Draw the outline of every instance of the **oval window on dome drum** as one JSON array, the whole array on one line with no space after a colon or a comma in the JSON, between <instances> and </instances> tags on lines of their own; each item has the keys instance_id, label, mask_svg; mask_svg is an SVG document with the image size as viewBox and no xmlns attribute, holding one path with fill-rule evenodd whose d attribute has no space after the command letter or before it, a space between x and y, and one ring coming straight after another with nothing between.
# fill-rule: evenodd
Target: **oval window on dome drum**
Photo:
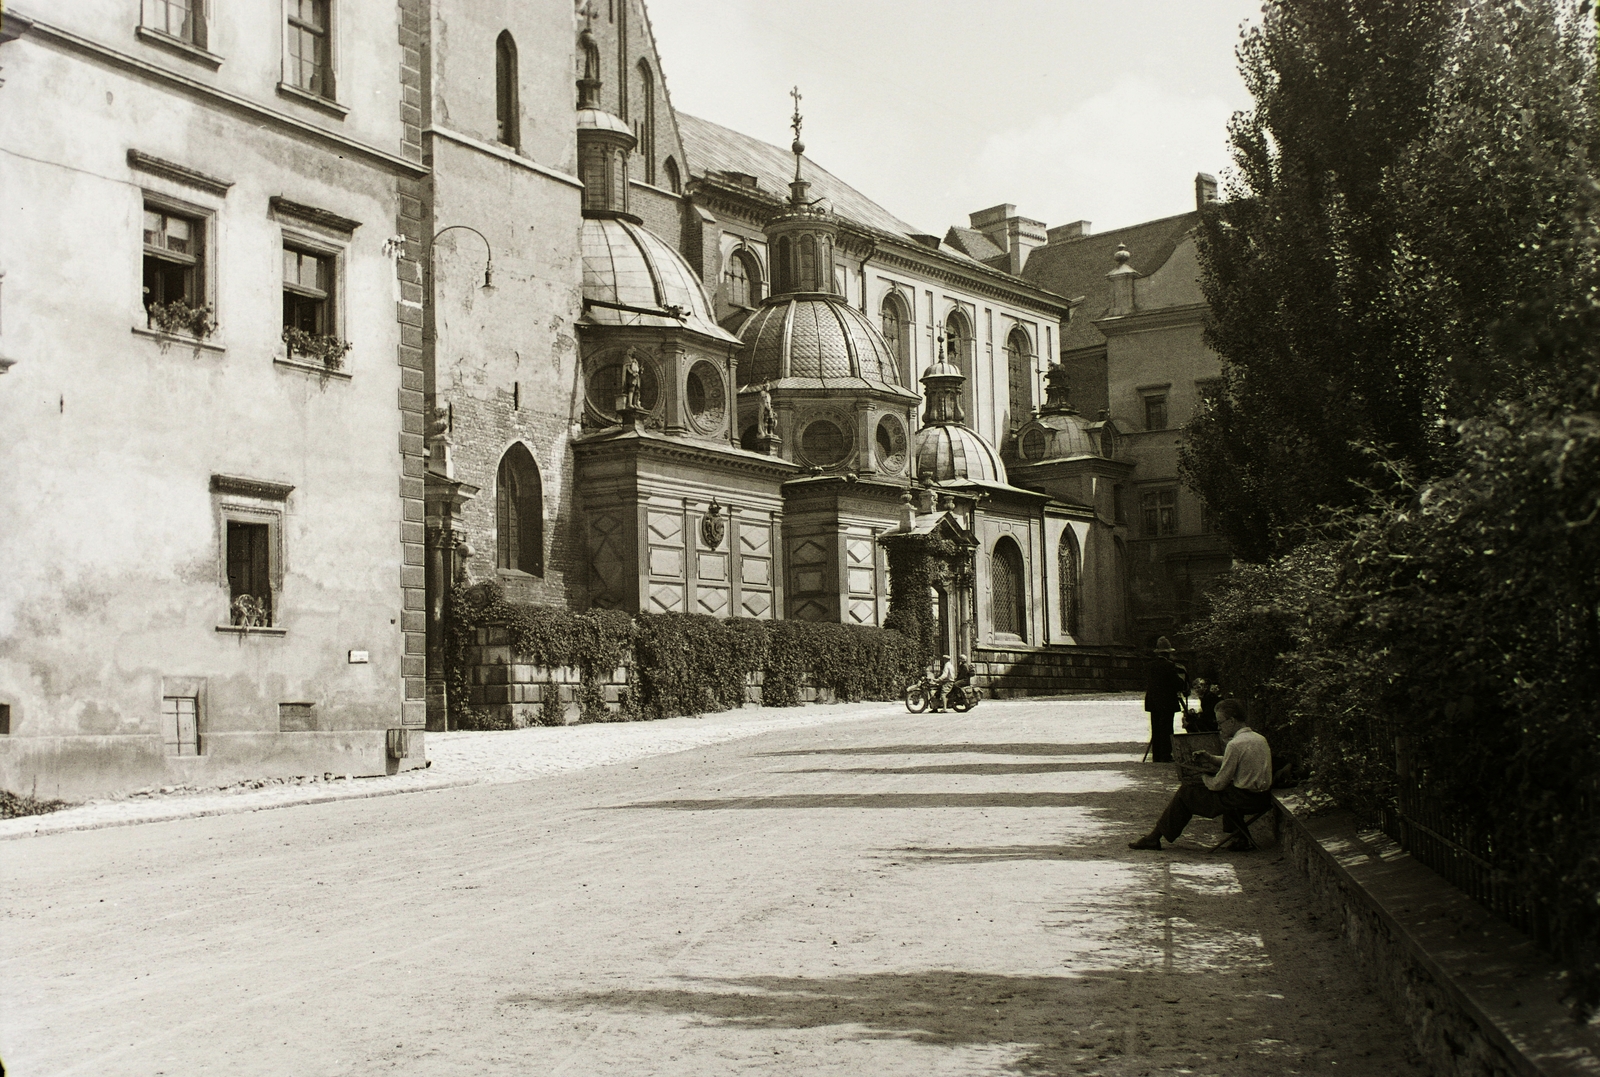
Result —
<instances>
[{"instance_id":1,"label":"oval window on dome drum","mask_svg":"<svg viewBox=\"0 0 1600 1077\"><path fill-rule=\"evenodd\" d=\"M587 377L586 404L601 420L611 423L617 422L617 402L623 391L625 355L615 355L604 360L590 371ZM655 364L641 354L640 403L646 412L654 412L659 400L659 387Z\"/></svg>"},{"instance_id":2,"label":"oval window on dome drum","mask_svg":"<svg viewBox=\"0 0 1600 1077\"><path fill-rule=\"evenodd\" d=\"M848 438L837 424L827 419L816 419L807 425L801 436L801 450L808 463L821 467L829 467L837 465L845 459L851 448Z\"/></svg>"},{"instance_id":3,"label":"oval window on dome drum","mask_svg":"<svg viewBox=\"0 0 1600 1077\"><path fill-rule=\"evenodd\" d=\"M1021 456L1027 460L1040 460L1045 456L1047 449L1047 440L1045 435L1039 427L1034 427L1024 432L1021 443Z\"/></svg>"},{"instance_id":4,"label":"oval window on dome drum","mask_svg":"<svg viewBox=\"0 0 1600 1077\"><path fill-rule=\"evenodd\" d=\"M688 373L685 386L685 400L690 421L702 433L714 433L720 429L726 410L726 393L720 373L711 363L702 360L695 363Z\"/></svg>"},{"instance_id":5,"label":"oval window on dome drum","mask_svg":"<svg viewBox=\"0 0 1600 1077\"><path fill-rule=\"evenodd\" d=\"M898 419L892 416L884 416L878 423L875 436L878 470L889 473L899 473L905 469L907 441L904 428Z\"/></svg>"}]
</instances>

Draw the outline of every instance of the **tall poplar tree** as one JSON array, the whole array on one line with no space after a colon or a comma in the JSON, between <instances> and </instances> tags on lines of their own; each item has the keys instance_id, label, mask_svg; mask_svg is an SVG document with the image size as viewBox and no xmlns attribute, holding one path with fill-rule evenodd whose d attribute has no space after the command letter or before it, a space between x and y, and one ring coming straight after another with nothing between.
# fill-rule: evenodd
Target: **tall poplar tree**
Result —
<instances>
[{"instance_id":1,"label":"tall poplar tree","mask_svg":"<svg viewBox=\"0 0 1600 1077\"><path fill-rule=\"evenodd\" d=\"M1357 506L1399 466L1422 478L1451 468L1451 422L1525 390L1533 381L1558 382L1575 359L1553 340L1560 293L1578 282L1583 243L1567 242L1588 213L1595 155L1593 25L1587 6L1560 0L1269 0L1261 24L1246 31L1237 54L1256 107L1235 117L1229 129L1234 168L1224 200L1204 214L1198 238L1205 294L1212 310L1207 340L1223 359L1226 390L1188 427L1181 468L1243 560L1262 560L1292 548L1337 509Z\"/></svg>"}]
</instances>

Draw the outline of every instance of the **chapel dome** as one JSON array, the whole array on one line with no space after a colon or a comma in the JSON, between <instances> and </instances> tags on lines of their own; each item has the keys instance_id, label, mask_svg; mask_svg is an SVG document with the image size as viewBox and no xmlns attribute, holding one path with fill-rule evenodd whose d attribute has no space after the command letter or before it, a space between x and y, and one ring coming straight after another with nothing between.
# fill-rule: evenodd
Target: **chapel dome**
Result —
<instances>
[{"instance_id":1,"label":"chapel dome","mask_svg":"<svg viewBox=\"0 0 1600 1077\"><path fill-rule=\"evenodd\" d=\"M603 131L625 136L631 139L636 137L627 123L609 112L596 108L580 108L576 114L577 127L581 131Z\"/></svg>"},{"instance_id":2,"label":"chapel dome","mask_svg":"<svg viewBox=\"0 0 1600 1077\"><path fill-rule=\"evenodd\" d=\"M769 383L776 388L885 391L909 398L911 394L902 386L896 359L878 329L862 314L837 295L822 293L790 293L771 297L741 326L738 377L740 386Z\"/></svg>"},{"instance_id":3,"label":"chapel dome","mask_svg":"<svg viewBox=\"0 0 1600 1077\"><path fill-rule=\"evenodd\" d=\"M1098 448L1089 430L1089 423L1076 412L1044 412L1019 430L1016 441L1018 462L1030 464L1051 460L1088 455L1098 455Z\"/></svg>"},{"instance_id":4,"label":"chapel dome","mask_svg":"<svg viewBox=\"0 0 1600 1077\"><path fill-rule=\"evenodd\" d=\"M721 341L734 342L738 340L716 324L711 301L697 275L672 246L634 220L619 216L586 218L582 221L583 296L589 324L662 328L685 328Z\"/></svg>"},{"instance_id":5,"label":"chapel dome","mask_svg":"<svg viewBox=\"0 0 1600 1077\"><path fill-rule=\"evenodd\" d=\"M997 452L980 435L964 426L950 423L923 426L915 435L914 448L917 476L932 481L971 480L1008 485L1006 470Z\"/></svg>"}]
</instances>

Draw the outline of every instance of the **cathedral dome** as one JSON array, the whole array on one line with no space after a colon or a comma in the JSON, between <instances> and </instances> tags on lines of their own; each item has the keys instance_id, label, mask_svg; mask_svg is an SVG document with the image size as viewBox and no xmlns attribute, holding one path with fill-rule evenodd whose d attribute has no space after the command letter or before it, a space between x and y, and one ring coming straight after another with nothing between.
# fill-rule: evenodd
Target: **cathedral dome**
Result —
<instances>
[{"instance_id":1,"label":"cathedral dome","mask_svg":"<svg viewBox=\"0 0 1600 1077\"><path fill-rule=\"evenodd\" d=\"M738 340L715 323L711 302L701 282L684 258L669 244L633 220L616 216L584 218L582 236L583 274L582 291L587 321L599 325L689 329L707 337L730 342Z\"/></svg>"},{"instance_id":2,"label":"cathedral dome","mask_svg":"<svg viewBox=\"0 0 1600 1077\"><path fill-rule=\"evenodd\" d=\"M1008 484L1006 472L998 454L980 435L964 426L946 423L922 427L915 435L914 446L917 473L920 478L932 481L971 480Z\"/></svg>"},{"instance_id":3,"label":"cathedral dome","mask_svg":"<svg viewBox=\"0 0 1600 1077\"><path fill-rule=\"evenodd\" d=\"M739 385L774 383L774 387L886 391L909 397L900 380L896 359L878 329L840 296L821 293L792 293L769 298L740 330Z\"/></svg>"},{"instance_id":4,"label":"cathedral dome","mask_svg":"<svg viewBox=\"0 0 1600 1077\"><path fill-rule=\"evenodd\" d=\"M1017 454L1021 462L1031 464L1049 460L1088 455L1098 455L1098 449L1091 435L1088 422L1075 412L1045 412L1027 424L1018 432L1016 444Z\"/></svg>"}]
</instances>

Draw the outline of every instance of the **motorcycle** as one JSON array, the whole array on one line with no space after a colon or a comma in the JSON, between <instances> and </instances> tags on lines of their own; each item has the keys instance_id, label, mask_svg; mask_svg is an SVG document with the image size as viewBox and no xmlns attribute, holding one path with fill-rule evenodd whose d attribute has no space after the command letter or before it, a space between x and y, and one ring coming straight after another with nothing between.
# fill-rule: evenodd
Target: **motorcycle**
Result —
<instances>
[{"instance_id":1,"label":"motorcycle","mask_svg":"<svg viewBox=\"0 0 1600 1077\"><path fill-rule=\"evenodd\" d=\"M907 687L905 695L905 704L910 713L921 713L931 708L936 712L942 712L945 708L939 704L939 687L936 679L925 677ZM975 707L982 698L978 690L971 684L950 687L946 703L956 712L963 713Z\"/></svg>"}]
</instances>

